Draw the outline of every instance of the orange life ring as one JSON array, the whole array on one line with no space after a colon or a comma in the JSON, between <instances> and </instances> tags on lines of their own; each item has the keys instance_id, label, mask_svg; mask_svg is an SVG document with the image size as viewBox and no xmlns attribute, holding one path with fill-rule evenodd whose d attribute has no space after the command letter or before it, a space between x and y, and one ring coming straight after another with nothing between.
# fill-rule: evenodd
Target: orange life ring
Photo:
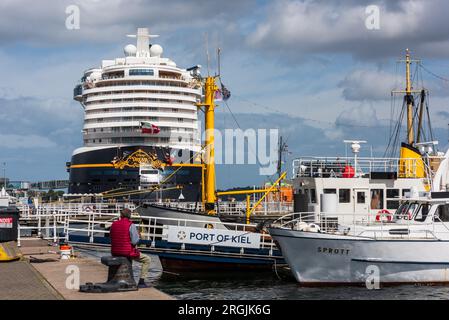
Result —
<instances>
[{"instance_id":1,"label":"orange life ring","mask_svg":"<svg viewBox=\"0 0 449 320\"><path fill-rule=\"evenodd\" d=\"M392 213L389 211L385 209L383 209L378 212L376 216L376 221L381 221L382 217L386 217L386 220L389 222L393 221L392 220Z\"/></svg>"}]
</instances>

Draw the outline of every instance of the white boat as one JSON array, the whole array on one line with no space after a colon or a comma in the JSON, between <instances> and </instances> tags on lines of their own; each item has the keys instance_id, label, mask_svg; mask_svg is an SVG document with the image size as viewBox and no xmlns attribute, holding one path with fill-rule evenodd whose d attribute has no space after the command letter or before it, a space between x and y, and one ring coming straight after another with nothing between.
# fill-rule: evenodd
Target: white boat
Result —
<instances>
[{"instance_id":1,"label":"white boat","mask_svg":"<svg viewBox=\"0 0 449 320\"><path fill-rule=\"evenodd\" d=\"M428 152L430 144L422 144L419 139L422 128L418 126L416 141L413 136L414 128L412 118L408 119L411 124L407 129L407 143L402 145L400 158L385 163L385 174L373 169L376 160L357 158L360 141L352 141L355 161L336 172L338 159L312 160L307 165L300 161L298 165L299 173L295 178L300 190L320 190L321 206L307 206L308 212L287 215L271 225L269 232L280 248L297 281L303 284L350 284L374 281L381 283L449 283L449 194L448 173L449 151L435 155L417 150L425 145ZM409 117L415 113L409 75L411 58L407 51L407 84L405 100ZM387 207L388 200L394 201L399 207ZM342 196L341 189L348 190L352 197ZM396 197L388 199L388 191L394 191ZM367 174L360 170L366 162ZM373 179L373 172L378 176L384 179ZM326 188L332 188L332 192L326 192ZM304 194L310 198L310 192Z\"/></svg>"},{"instance_id":2,"label":"white boat","mask_svg":"<svg viewBox=\"0 0 449 320\"><path fill-rule=\"evenodd\" d=\"M357 153L352 157L303 157L293 160L293 181L295 205L295 212L313 212L317 215L323 211L331 211L335 213L351 213L364 214L368 216L375 216L380 213L388 213L393 214L400 204L400 199L410 192L413 187L419 192L426 192L430 190L429 178L432 179L438 166L430 166L430 163L440 163L443 158L442 153L434 154L423 153L424 162L421 158L393 158L357 157ZM405 162L411 167L406 177L401 171ZM346 172L355 169L351 175ZM425 175L418 173L418 171L425 172ZM360 148L359 144L353 143L355 145ZM424 170L420 170L421 165Z\"/></svg>"},{"instance_id":3,"label":"white boat","mask_svg":"<svg viewBox=\"0 0 449 320\"><path fill-rule=\"evenodd\" d=\"M410 192L412 188L420 192L428 192L431 188L431 183L445 155L437 150L438 141L434 141L429 118L426 127L423 114L426 106L427 89L412 88L412 81L410 77L410 65L413 61L407 49L406 58L406 91L397 90L391 93L405 93L402 116L407 114L407 121L402 117L398 118L396 124L397 131L391 135L389 146L384 154L392 157L381 157L367 156L369 149L368 141L362 140L344 140L346 147L345 155L331 156L302 156L293 160L292 166L293 170L292 182L294 190L295 212L314 212L316 217L321 212L332 212L337 214L348 213L355 213L369 217L375 217L380 214L393 214L399 206L401 198ZM399 130L405 121L407 135L405 142L399 143ZM419 105L415 105L414 93L419 94ZM352 152L352 156L348 155L349 147ZM425 136L430 141L424 141Z\"/></svg>"},{"instance_id":4,"label":"white boat","mask_svg":"<svg viewBox=\"0 0 449 320\"><path fill-rule=\"evenodd\" d=\"M326 224L326 217L322 218L320 227L315 227L304 222L299 218L276 227L270 227L269 232L280 248L297 281L303 284L341 284L364 283L372 279L374 269L380 283L449 283L449 192L433 192L428 197L412 198L404 202L396 212L392 221L381 221L357 222L357 216L353 214L354 224L336 226L332 223Z\"/></svg>"},{"instance_id":5,"label":"white boat","mask_svg":"<svg viewBox=\"0 0 449 320\"><path fill-rule=\"evenodd\" d=\"M4 187L2 187L2 189L0 191L0 207L4 207L15 206L18 202L17 198L14 197L8 194Z\"/></svg>"}]
</instances>

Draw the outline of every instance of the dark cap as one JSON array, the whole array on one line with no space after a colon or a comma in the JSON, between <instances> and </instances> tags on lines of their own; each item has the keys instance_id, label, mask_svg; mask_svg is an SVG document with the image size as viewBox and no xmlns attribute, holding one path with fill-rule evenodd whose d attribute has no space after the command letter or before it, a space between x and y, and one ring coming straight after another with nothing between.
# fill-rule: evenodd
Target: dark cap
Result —
<instances>
[{"instance_id":1,"label":"dark cap","mask_svg":"<svg viewBox=\"0 0 449 320\"><path fill-rule=\"evenodd\" d=\"M124 208L121 212L121 217L131 218L131 213L132 213L130 209L126 208Z\"/></svg>"}]
</instances>

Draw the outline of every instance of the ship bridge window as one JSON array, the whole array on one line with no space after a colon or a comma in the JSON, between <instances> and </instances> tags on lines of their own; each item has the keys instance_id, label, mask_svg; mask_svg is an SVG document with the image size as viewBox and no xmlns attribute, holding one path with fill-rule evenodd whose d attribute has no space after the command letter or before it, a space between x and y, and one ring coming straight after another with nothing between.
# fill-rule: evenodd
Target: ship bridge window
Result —
<instances>
[{"instance_id":1,"label":"ship bridge window","mask_svg":"<svg viewBox=\"0 0 449 320\"><path fill-rule=\"evenodd\" d=\"M430 207L429 204L422 204L417 212L415 216L415 221L424 222L426 219L429 212Z\"/></svg>"},{"instance_id":2,"label":"ship bridge window","mask_svg":"<svg viewBox=\"0 0 449 320\"><path fill-rule=\"evenodd\" d=\"M441 204L443 205L439 205L437 211L437 215L439 219L436 219L436 221L449 222L449 204Z\"/></svg>"},{"instance_id":3,"label":"ship bridge window","mask_svg":"<svg viewBox=\"0 0 449 320\"><path fill-rule=\"evenodd\" d=\"M399 199L399 189L387 189L386 194L387 202L386 200L386 205L387 209L390 209L395 210L399 208L399 200L392 200L395 199Z\"/></svg>"},{"instance_id":4,"label":"ship bridge window","mask_svg":"<svg viewBox=\"0 0 449 320\"><path fill-rule=\"evenodd\" d=\"M147 76L153 76L154 74L154 70L152 69L130 69L129 71L129 75L132 76L136 76L140 75Z\"/></svg>"},{"instance_id":5,"label":"ship bridge window","mask_svg":"<svg viewBox=\"0 0 449 320\"><path fill-rule=\"evenodd\" d=\"M105 73L102 75L102 79L104 80L108 79L123 78L124 76L124 71L118 71L114 72Z\"/></svg>"},{"instance_id":6,"label":"ship bridge window","mask_svg":"<svg viewBox=\"0 0 449 320\"><path fill-rule=\"evenodd\" d=\"M357 204L364 204L365 202L365 196L366 196L365 192L357 192Z\"/></svg>"},{"instance_id":7,"label":"ship bridge window","mask_svg":"<svg viewBox=\"0 0 449 320\"><path fill-rule=\"evenodd\" d=\"M387 189L387 198L399 198L399 189Z\"/></svg>"},{"instance_id":8,"label":"ship bridge window","mask_svg":"<svg viewBox=\"0 0 449 320\"><path fill-rule=\"evenodd\" d=\"M328 194L335 194L337 193L336 189L323 189L323 193Z\"/></svg>"},{"instance_id":9,"label":"ship bridge window","mask_svg":"<svg viewBox=\"0 0 449 320\"><path fill-rule=\"evenodd\" d=\"M304 191L304 195L305 193L307 199L309 199L309 202L312 203L316 203L316 193L315 189L305 189Z\"/></svg>"},{"instance_id":10,"label":"ship bridge window","mask_svg":"<svg viewBox=\"0 0 449 320\"><path fill-rule=\"evenodd\" d=\"M371 189L371 209L384 209L384 190L382 189Z\"/></svg>"},{"instance_id":11,"label":"ship bridge window","mask_svg":"<svg viewBox=\"0 0 449 320\"><path fill-rule=\"evenodd\" d=\"M395 210L399 208L399 201L397 200L388 200L388 198L386 202L387 208L388 209Z\"/></svg>"},{"instance_id":12,"label":"ship bridge window","mask_svg":"<svg viewBox=\"0 0 449 320\"><path fill-rule=\"evenodd\" d=\"M311 203L316 203L316 190L314 189L310 189L310 195Z\"/></svg>"},{"instance_id":13,"label":"ship bridge window","mask_svg":"<svg viewBox=\"0 0 449 320\"><path fill-rule=\"evenodd\" d=\"M350 203L350 199L351 191L350 189L339 189L339 203Z\"/></svg>"},{"instance_id":14,"label":"ship bridge window","mask_svg":"<svg viewBox=\"0 0 449 320\"><path fill-rule=\"evenodd\" d=\"M410 189L403 189L402 192L402 197L405 197L406 195L406 193L410 193Z\"/></svg>"},{"instance_id":15,"label":"ship bridge window","mask_svg":"<svg viewBox=\"0 0 449 320\"><path fill-rule=\"evenodd\" d=\"M143 170L142 169L141 174L157 174L160 172L157 170Z\"/></svg>"}]
</instances>

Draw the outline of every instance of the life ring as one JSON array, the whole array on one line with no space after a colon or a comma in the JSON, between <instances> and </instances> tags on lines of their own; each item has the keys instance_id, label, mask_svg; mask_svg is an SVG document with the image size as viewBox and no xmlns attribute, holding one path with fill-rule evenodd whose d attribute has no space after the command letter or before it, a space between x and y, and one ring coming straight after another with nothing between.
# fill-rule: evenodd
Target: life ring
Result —
<instances>
[{"instance_id":1,"label":"life ring","mask_svg":"<svg viewBox=\"0 0 449 320\"><path fill-rule=\"evenodd\" d=\"M92 212L93 210L93 208L92 207L88 205L84 205L82 208L82 211L85 212Z\"/></svg>"},{"instance_id":2,"label":"life ring","mask_svg":"<svg viewBox=\"0 0 449 320\"><path fill-rule=\"evenodd\" d=\"M391 222L392 220L392 213L389 211L385 209L383 209L378 212L376 216L376 221L381 222L381 221L384 222L386 221L382 218L385 218L387 222Z\"/></svg>"}]
</instances>

